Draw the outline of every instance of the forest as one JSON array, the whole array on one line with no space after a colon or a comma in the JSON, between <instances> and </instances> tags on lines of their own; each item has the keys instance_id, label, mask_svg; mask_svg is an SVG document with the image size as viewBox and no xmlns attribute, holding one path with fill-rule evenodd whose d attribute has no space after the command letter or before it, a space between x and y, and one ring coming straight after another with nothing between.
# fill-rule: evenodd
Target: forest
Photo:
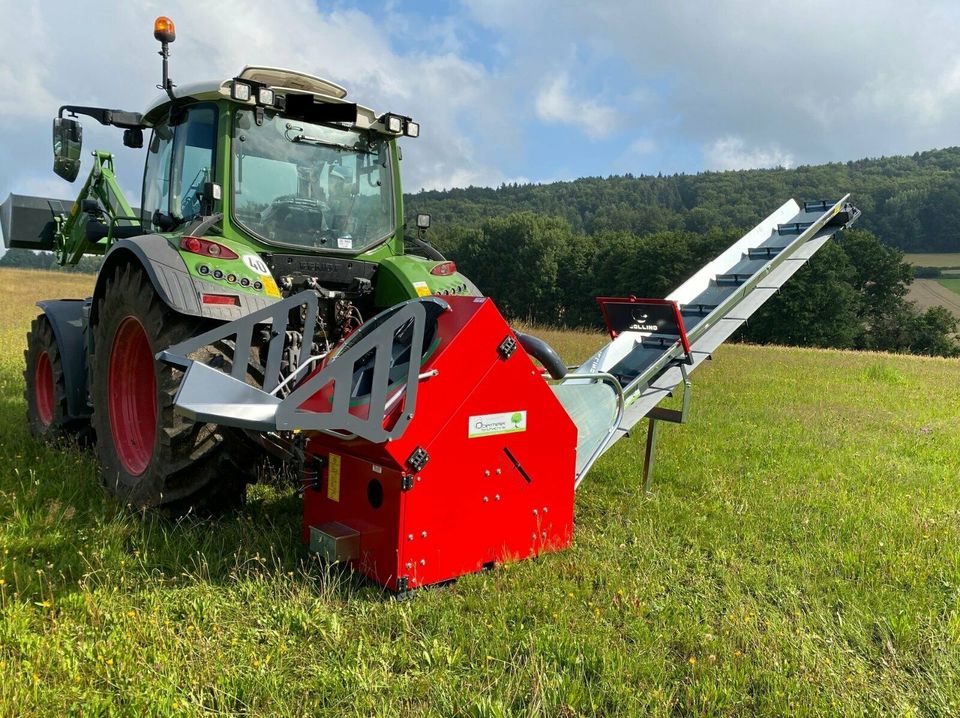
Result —
<instances>
[{"instance_id":1,"label":"forest","mask_svg":"<svg viewBox=\"0 0 960 718\"><path fill-rule=\"evenodd\" d=\"M847 193L864 214L855 227L827 246L739 333L742 339L762 343L879 350L950 356L960 353L956 340L957 320L941 306L921 311L905 298L914 272L903 260L903 252L960 252L960 147L893 157L785 169L714 172L668 176L615 176L545 184L428 191L406 196L406 214L429 213L434 221L427 238L490 295L508 317L547 325L599 328L601 319L593 298L604 295L664 296L787 199L838 199Z\"/></svg>"},{"instance_id":2,"label":"forest","mask_svg":"<svg viewBox=\"0 0 960 718\"><path fill-rule=\"evenodd\" d=\"M476 187L416 193L406 197L408 214L423 212L432 214L437 239L460 227L479 227L483 220L522 211L563 218L574 232L591 236L606 232L627 232L639 237L663 231L705 232L712 229L746 230L790 197L800 200L837 199L848 192L863 214L859 226L874 233L883 243L907 252L960 252L960 147L897 156L785 169L704 172L693 175L593 177L541 185L503 185L497 189Z\"/></svg>"}]
</instances>

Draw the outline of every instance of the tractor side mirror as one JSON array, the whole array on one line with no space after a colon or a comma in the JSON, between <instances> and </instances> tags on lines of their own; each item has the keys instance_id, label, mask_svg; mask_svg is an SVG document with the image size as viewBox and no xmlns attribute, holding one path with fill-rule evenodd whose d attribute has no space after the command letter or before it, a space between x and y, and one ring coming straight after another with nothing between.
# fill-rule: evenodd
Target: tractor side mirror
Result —
<instances>
[{"instance_id":1,"label":"tractor side mirror","mask_svg":"<svg viewBox=\"0 0 960 718\"><path fill-rule=\"evenodd\" d=\"M78 121L74 119L57 117L53 122L53 133L54 171L57 175L70 182L74 181L78 174L80 166L80 156L82 145L82 127Z\"/></svg>"},{"instance_id":2,"label":"tractor side mirror","mask_svg":"<svg viewBox=\"0 0 960 718\"><path fill-rule=\"evenodd\" d=\"M126 129L123 134L123 143L126 147L138 149L143 147L143 131L139 128L132 128L130 129Z\"/></svg>"}]
</instances>

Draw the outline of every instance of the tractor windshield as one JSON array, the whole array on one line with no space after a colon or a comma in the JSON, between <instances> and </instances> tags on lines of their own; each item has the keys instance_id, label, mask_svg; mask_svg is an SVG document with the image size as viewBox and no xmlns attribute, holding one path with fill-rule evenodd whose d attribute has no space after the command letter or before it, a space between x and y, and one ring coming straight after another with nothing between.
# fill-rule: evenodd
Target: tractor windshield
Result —
<instances>
[{"instance_id":1,"label":"tractor windshield","mask_svg":"<svg viewBox=\"0 0 960 718\"><path fill-rule=\"evenodd\" d=\"M233 148L233 219L246 229L267 242L301 248L340 251L360 251L379 243L391 235L396 225L388 140L377 135L344 128L312 124L279 116L267 117L258 125L251 110L240 110L236 114Z\"/></svg>"}]
</instances>

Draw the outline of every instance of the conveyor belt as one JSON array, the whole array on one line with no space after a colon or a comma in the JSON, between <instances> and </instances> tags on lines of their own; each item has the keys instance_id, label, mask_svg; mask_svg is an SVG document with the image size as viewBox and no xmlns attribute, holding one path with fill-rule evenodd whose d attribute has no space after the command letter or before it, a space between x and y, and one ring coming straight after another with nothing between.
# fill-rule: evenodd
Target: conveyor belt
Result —
<instances>
[{"instance_id":1,"label":"conveyor belt","mask_svg":"<svg viewBox=\"0 0 960 718\"><path fill-rule=\"evenodd\" d=\"M675 337L636 331L624 331L576 370L576 377L559 384L568 388L557 397L570 396L572 387L597 385L582 375L612 375L622 386L625 406L620 420L609 419L610 431L605 437L596 431L596 416L578 417L584 404L564 401L576 424L590 424L589 443L578 446L578 484L594 461L637 423L648 415L694 370L743 324L838 231L855 221L861 212L847 202L847 195L837 202L819 201L800 204L793 200L788 201L667 297L679 304L691 349L689 357Z\"/></svg>"}]
</instances>

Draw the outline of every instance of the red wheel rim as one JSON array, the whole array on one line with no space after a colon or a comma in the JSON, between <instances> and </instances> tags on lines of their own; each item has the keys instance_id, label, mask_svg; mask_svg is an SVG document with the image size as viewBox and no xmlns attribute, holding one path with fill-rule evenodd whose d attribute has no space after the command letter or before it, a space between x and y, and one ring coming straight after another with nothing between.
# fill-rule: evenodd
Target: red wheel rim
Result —
<instances>
[{"instance_id":1,"label":"red wheel rim","mask_svg":"<svg viewBox=\"0 0 960 718\"><path fill-rule=\"evenodd\" d=\"M143 474L150 462L153 454L157 420L156 384L153 354L143 326L134 316L127 316L120 324L114 337L110 353L107 383L110 426L117 455L124 469L133 476Z\"/></svg>"},{"instance_id":2,"label":"red wheel rim","mask_svg":"<svg viewBox=\"0 0 960 718\"><path fill-rule=\"evenodd\" d=\"M38 355L35 365L35 400L38 416L42 424L46 427L52 424L54 416L54 390L52 368L48 353L44 351Z\"/></svg>"}]
</instances>

